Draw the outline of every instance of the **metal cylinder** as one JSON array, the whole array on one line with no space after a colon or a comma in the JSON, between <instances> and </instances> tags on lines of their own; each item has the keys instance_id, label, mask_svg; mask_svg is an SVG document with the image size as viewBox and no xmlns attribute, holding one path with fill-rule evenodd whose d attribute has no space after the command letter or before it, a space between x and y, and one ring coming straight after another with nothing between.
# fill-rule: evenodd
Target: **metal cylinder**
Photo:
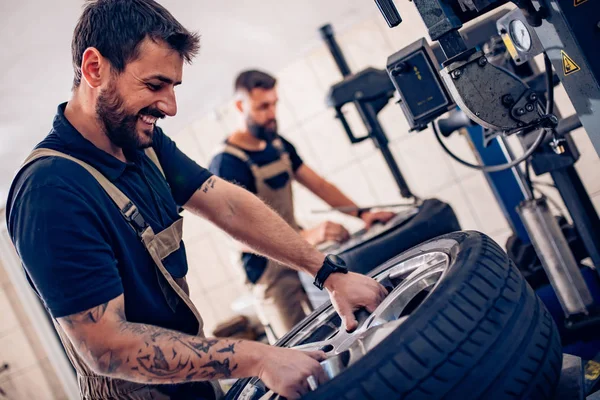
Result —
<instances>
[{"instance_id":1,"label":"metal cylinder","mask_svg":"<svg viewBox=\"0 0 600 400\"><path fill-rule=\"evenodd\" d=\"M550 212L545 198L525 201L519 206L518 211L524 223L532 241L537 254L561 305L567 317L579 314L588 314L588 307L593 304L593 300L575 259L561 230L555 218Z\"/></svg>"}]
</instances>

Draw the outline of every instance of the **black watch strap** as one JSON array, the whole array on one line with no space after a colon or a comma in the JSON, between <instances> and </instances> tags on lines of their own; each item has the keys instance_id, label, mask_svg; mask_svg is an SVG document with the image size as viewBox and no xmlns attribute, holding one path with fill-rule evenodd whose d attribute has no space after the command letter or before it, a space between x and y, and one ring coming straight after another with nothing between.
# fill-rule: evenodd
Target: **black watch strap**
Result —
<instances>
[{"instance_id":1,"label":"black watch strap","mask_svg":"<svg viewBox=\"0 0 600 400\"><path fill-rule=\"evenodd\" d=\"M315 277L315 279L313 283L318 289L323 290L325 281L333 271L333 268L328 265L324 265L317 273Z\"/></svg>"},{"instance_id":2,"label":"black watch strap","mask_svg":"<svg viewBox=\"0 0 600 400\"><path fill-rule=\"evenodd\" d=\"M332 273L347 273L348 269L344 266L339 266L329 260L329 256L327 256L324 261L323 266L319 270L316 275L313 284L321 290L323 290L325 281ZM341 259L339 260L345 265Z\"/></svg>"}]
</instances>

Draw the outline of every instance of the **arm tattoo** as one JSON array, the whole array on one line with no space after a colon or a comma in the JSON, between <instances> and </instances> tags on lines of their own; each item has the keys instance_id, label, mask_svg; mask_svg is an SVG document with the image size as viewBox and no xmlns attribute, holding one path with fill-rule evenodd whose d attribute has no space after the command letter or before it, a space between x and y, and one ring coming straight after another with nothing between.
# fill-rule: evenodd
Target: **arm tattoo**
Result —
<instances>
[{"instance_id":1,"label":"arm tattoo","mask_svg":"<svg viewBox=\"0 0 600 400\"><path fill-rule=\"evenodd\" d=\"M199 342L183 341L177 338L173 338L194 352L200 358L202 357L202 353L206 354L214 345L218 343L218 340L214 339L204 339Z\"/></svg>"},{"instance_id":2,"label":"arm tattoo","mask_svg":"<svg viewBox=\"0 0 600 400\"><path fill-rule=\"evenodd\" d=\"M187 366L190 359L183 361L180 359L178 360L178 364L172 367L166 360L163 352L159 346L153 346L153 357L149 354L137 358L138 364L142 369L154 377L162 377L162 378L179 375Z\"/></svg>"},{"instance_id":3,"label":"arm tattoo","mask_svg":"<svg viewBox=\"0 0 600 400\"><path fill-rule=\"evenodd\" d=\"M117 371L117 370L123 363L114 353L113 351L109 351L98 358L98 362L100 369L109 373L113 373Z\"/></svg>"},{"instance_id":4,"label":"arm tattoo","mask_svg":"<svg viewBox=\"0 0 600 400\"><path fill-rule=\"evenodd\" d=\"M172 383L211 379L229 378L239 366L232 357L236 354L235 347L240 341L226 341L196 337L150 325L127 322L123 306L113 309L112 319L116 311L118 328L123 337L136 338L131 342L140 344L132 348L130 345L123 348L115 347L109 342L103 344L95 343L93 347L82 338L77 342L78 350L101 371L106 375L139 380L141 376L145 382ZM71 329L77 326L87 329L98 329L89 325L99 323L107 312L108 302L87 311L62 318ZM206 185L213 188L214 180Z\"/></svg>"},{"instance_id":5,"label":"arm tattoo","mask_svg":"<svg viewBox=\"0 0 600 400\"><path fill-rule=\"evenodd\" d=\"M202 374L210 379L221 378L230 378L233 371L237 369L238 365L236 364L232 369L230 366L230 361L227 357L223 362L216 360L211 361L201 366L204 368L211 368L214 370L211 372L203 371Z\"/></svg>"},{"instance_id":6,"label":"arm tattoo","mask_svg":"<svg viewBox=\"0 0 600 400\"><path fill-rule=\"evenodd\" d=\"M207 193L210 189L214 188L216 180L214 177L210 177L206 182L206 183L202 189L203 193Z\"/></svg>"},{"instance_id":7,"label":"arm tattoo","mask_svg":"<svg viewBox=\"0 0 600 400\"><path fill-rule=\"evenodd\" d=\"M216 351L219 353L225 353L229 352L233 354L235 354L234 348L235 344L236 343L232 343L231 345L222 349Z\"/></svg>"},{"instance_id":8,"label":"arm tattoo","mask_svg":"<svg viewBox=\"0 0 600 400\"><path fill-rule=\"evenodd\" d=\"M171 358L172 364L166 360L163 350L168 346L153 345L153 351L137 357L137 365L131 368L145 372L145 375L155 377L166 378L176 376L180 376L182 372L186 372L185 381L191 380L195 377L199 378L208 379L230 378L233 371L237 370L238 364L231 366L231 361L229 357L222 360L214 360L211 355L209 361L196 367L191 359L194 355L200 358L207 355L212 347L217 344L220 340L212 339L195 338L193 339L185 338L185 335L172 332L167 335L168 342L182 345L194 353L185 358L181 355L185 352L179 347L179 352L176 351L175 347L168 347L174 356ZM235 346L239 341L216 351L218 353L228 353L235 354ZM148 327L151 329L156 327Z\"/></svg>"},{"instance_id":9,"label":"arm tattoo","mask_svg":"<svg viewBox=\"0 0 600 400\"><path fill-rule=\"evenodd\" d=\"M105 313L108 306L108 302L105 303L86 311L61 318L63 320L70 326L72 327L76 324L93 324L97 323L101 320Z\"/></svg>"}]
</instances>

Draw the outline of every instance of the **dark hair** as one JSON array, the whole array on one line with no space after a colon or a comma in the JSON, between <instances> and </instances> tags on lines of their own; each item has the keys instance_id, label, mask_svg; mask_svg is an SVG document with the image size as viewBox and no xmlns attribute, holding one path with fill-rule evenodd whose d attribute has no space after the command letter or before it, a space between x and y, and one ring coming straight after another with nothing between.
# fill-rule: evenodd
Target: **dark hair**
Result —
<instances>
[{"instance_id":1,"label":"dark hair","mask_svg":"<svg viewBox=\"0 0 600 400\"><path fill-rule=\"evenodd\" d=\"M147 37L155 41L164 40L170 47L178 52L186 62L190 63L199 50L199 35L184 28L163 6L152 0L87 0L82 14L75 28L72 43L72 60L75 74L73 87L78 87L81 81L81 65L83 54L87 48L94 47L108 60L117 72L123 72L126 64L136 59L139 55L139 45Z\"/></svg>"},{"instance_id":2,"label":"dark hair","mask_svg":"<svg viewBox=\"0 0 600 400\"><path fill-rule=\"evenodd\" d=\"M235 81L234 90L236 92L241 90L245 91L249 93L254 89L258 88L265 89L271 89L275 87L277 80L271 75L267 73L257 70L247 70L240 73L237 77Z\"/></svg>"}]
</instances>

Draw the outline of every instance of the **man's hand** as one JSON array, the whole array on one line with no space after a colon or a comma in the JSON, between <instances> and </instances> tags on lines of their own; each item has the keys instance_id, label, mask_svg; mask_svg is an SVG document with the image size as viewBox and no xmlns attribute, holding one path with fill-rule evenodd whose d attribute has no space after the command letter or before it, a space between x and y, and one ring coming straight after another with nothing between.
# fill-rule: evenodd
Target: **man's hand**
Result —
<instances>
[{"instance_id":1,"label":"man's hand","mask_svg":"<svg viewBox=\"0 0 600 400\"><path fill-rule=\"evenodd\" d=\"M260 362L258 376L265 384L265 385L278 394L288 399L299 399L310 390L307 380L310 376L314 377L318 384L322 384L327 381L327 377L319 362L326 359L325 353L321 351L308 352L304 352L297 350L275 347L270 347L268 351L264 352Z\"/></svg>"},{"instance_id":2,"label":"man's hand","mask_svg":"<svg viewBox=\"0 0 600 400\"><path fill-rule=\"evenodd\" d=\"M332 304L340 316L344 326L347 331L354 331L357 327L358 323L354 315L354 311L364 307L369 312L373 312L388 294L387 290L381 285L373 279L364 275L348 272L347 274L333 273L325 280L324 286L329 292Z\"/></svg>"},{"instance_id":3,"label":"man's hand","mask_svg":"<svg viewBox=\"0 0 600 400\"><path fill-rule=\"evenodd\" d=\"M361 215L361 219L365 222L365 228L368 229L376 222L386 223L396 215L394 212L381 211L379 212L365 212Z\"/></svg>"},{"instance_id":4,"label":"man's hand","mask_svg":"<svg viewBox=\"0 0 600 400\"><path fill-rule=\"evenodd\" d=\"M347 241L350 236L349 232L340 224L329 221L325 221L314 228L302 231L301 234L307 242L315 246L328 241L333 241L341 243Z\"/></svg>"}]
</instances>

